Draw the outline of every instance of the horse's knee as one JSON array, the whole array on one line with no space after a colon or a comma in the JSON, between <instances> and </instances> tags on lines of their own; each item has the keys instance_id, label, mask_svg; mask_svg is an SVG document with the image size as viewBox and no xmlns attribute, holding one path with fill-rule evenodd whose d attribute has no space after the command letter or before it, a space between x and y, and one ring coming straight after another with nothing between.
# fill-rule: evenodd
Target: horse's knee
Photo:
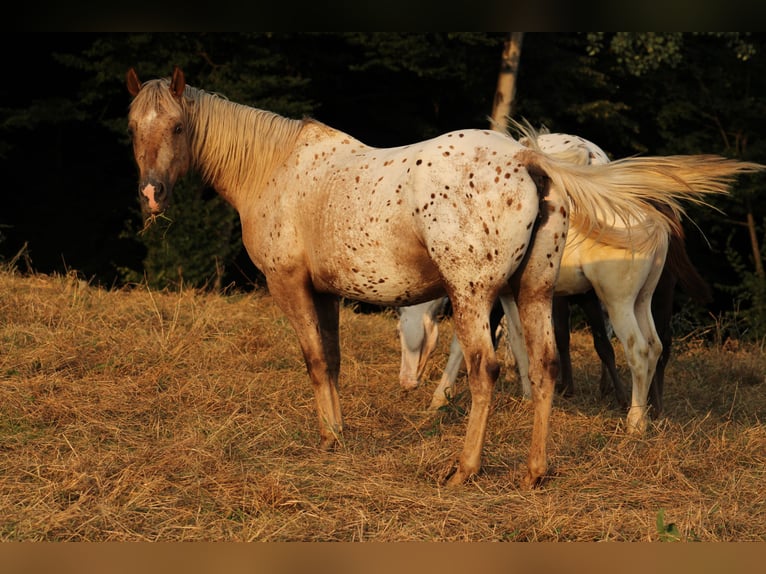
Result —
<instances>
[{"instance_id":1,"label":"horse's knee","mask_svg":"<svg viewBox=\"0 0 766 574\"><path fill-rule=\"evenodd\" d=\"M551 387L555 386L555 381L557 381L561 372L561 367L559 359L555 353L546 354L543 358L542 365L542 380L547 383L549 383Z\"/></svg>"},{"instance_id":2,"label":"horse's knee","mask_svg":"<svg viewBox=\"0 0 766 574\"><path fill-rule=\"evenodd\" d=\"M480 379L489 381L493 385L499 376L500 370L499 361L491 354L485 354L475 353L471 360L471 372L479 376Z\"/></svg>"}]
</instances>

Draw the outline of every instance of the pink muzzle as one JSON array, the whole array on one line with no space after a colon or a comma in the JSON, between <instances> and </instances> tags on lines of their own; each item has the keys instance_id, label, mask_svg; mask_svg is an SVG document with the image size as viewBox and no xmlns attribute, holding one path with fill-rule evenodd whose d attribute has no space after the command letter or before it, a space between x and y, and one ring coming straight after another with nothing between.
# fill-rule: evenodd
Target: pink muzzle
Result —
<instances>
[{"instance_id":1,"label":"pink muzzle","mask_svg":"<svg viewBox=\"0 0 766 574\"><path fill-rule=\"evenodd\" d=\"M161 213L164 209L164 205L167 195L167 187L162 183L154 179L149 179L141 182L139 189L139 193L142 205L145 210L152 214L156 214Z\"/></svg>"}]
</instances>

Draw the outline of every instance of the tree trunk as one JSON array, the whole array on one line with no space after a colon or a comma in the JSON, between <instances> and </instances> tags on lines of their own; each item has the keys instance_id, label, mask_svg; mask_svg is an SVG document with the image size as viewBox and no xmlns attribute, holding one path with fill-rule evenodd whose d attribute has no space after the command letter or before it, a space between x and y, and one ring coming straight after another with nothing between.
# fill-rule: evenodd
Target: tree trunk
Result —
<instances>
[{"instance_id":1,"label":"tree trunk","mask_svg":"<svg viewBox=\"0 0 766 574\"><path fill-rule=\"evenodd\" d=\"M766 278L766 274L764 271L763 263L761 256L754 217L752 211L748 208L747 217L747 222L755 266L756 275L762 283L763 283Z\"/></svg>"},{"instance_id":2,"label":"tree trunk","mask_svg":"<svg viewBox=\"0 0 766 574\"><path fill-rule=\"evenodd\" d=\"M490 128L499 131L505 131L507 127L507 118L510 117L516 89L516 82L524 32L511 32L508 39L504 43L501 64L491 117Z\"/></svg>"}]
</instances>

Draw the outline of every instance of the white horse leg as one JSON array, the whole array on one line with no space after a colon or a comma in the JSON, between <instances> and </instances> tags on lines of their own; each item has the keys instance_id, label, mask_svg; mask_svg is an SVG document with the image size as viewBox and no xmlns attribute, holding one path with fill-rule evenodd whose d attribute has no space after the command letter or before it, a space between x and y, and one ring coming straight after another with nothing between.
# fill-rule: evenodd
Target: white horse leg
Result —
<instances>
[{"instance_id":1,"label":"white horse leg","mask_svg":"<svg viewBox=\"0 0 766 574\"><path fill-rule=\"evenodd\" d=\"M464 357L463 352L457 337L453 336L450 348L450 352L445 369L438 385L433 394L431 402L428 410L435 411L449 403L449 400L453 398L455 384L460 370L464 363Z\"/></svg>"},{"instance_id":2,"label":"white horse leg","mask_svg":"<svg viewBox=\"0 0 766 574\"><path fill-rule=\"evenodd\" d=\"M514 298L509 295L504 295L499 297L505 313L508 333L507 340L507 344L514 357L521 382L522 388L522 394L525 399L531 399L531 385L529 377L529 360L520 317L518 307Z\"/></svg>"},{"instance_id":3,"label":"white horse leg","mask_svg":"<svg viewBox=\"0 0 766 574\"><path fill-rule=\"evenodd\" d=\"M636 316L640 327L646 338L648 351L647 360L647 380L651 383L654 376L659 358L661 356L663 347L655 326L651 311L651 296L638 298L636 309ZM649 388L647 388L647 401L648 397Z\"/></svg>"},{"instance_id":4,"label":"white horse leg","mask_svg":"<svg viewBox=\"0 0 766 574\"><path fill-rule=\"evenodd\" d=\"M442 311L448 298L440 298L435 300L415 305L399 308L400 315L398 326L400 335L401 349L401 363L399 380L402 387L409 390L418 387L428 359L435 348L438 337L438 326L437 317Z\"/></svg>"},{"instance_id":5,"label":"white horse leg","mask_svg":"<svg viewBox=\"0 0 766 574\"><path fill-rule=\"evenodd\" d=\"M645 431L648 423L648 407L647 403L650 379L646 378L648 374L647 362L650 356L649 345L638 324L635 314L633 302L623 301L610 301L606 304L611 322L615 333L622 344L625 356L632 377L632 398L627 417L627 429L629 433L641 434Z\"/></svg>"},{"instance_id":6,"label":"white horse leg","mask_svg":"<svg viewBox=\"0 0 766 574\"><path fill-rule=\"evenodd\" d=\"M622 343L632 378L632 396L626 422L628 433L642 434L648 426L648 396L650 386L662 348L651 313L651 299L662 271L667 249L666 245L656 251L651 261L646 262L645 279L633 298L606 297L601 299L605 304L615 333Z\"/></svg>"},{"instance_id":7,"label":"white horse leg","mask_svg":"<svg viewBox=\"0 0 766 574\"><path fill-rule=\"evenodd\" d=\"M666 250L657 250L652 268L646 282L637 296L635 307L635 313L638 324L647 343L647 360L646 367L647 387L645 396L639 399L648 404L648 397L650 386L655 374L658 362L662 354L663 346L657 331L652 312L652 298L664 266Z\"/></svg>"}]
</instances>

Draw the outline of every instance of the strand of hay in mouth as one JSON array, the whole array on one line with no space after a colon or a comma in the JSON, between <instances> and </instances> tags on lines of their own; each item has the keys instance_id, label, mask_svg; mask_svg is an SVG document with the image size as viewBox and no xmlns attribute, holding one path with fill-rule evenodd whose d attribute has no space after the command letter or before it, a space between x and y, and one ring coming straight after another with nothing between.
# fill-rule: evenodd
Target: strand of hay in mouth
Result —
<instances>
[{"instance_id":1,"label":"strand of hay in mouth","mask_svg":"<svg viewBox=\"0 0 766 574\"><path fill-rule=\"evenodd\" d=\"M144 224L142 228L138 233L138 235L142 235L146 233L150 227L156 223L158 219L166 220L170 226L173 222L173 220L165 215L164 212L159 214L151 214L144 220Z\"/></svg>"}]
</instances>

